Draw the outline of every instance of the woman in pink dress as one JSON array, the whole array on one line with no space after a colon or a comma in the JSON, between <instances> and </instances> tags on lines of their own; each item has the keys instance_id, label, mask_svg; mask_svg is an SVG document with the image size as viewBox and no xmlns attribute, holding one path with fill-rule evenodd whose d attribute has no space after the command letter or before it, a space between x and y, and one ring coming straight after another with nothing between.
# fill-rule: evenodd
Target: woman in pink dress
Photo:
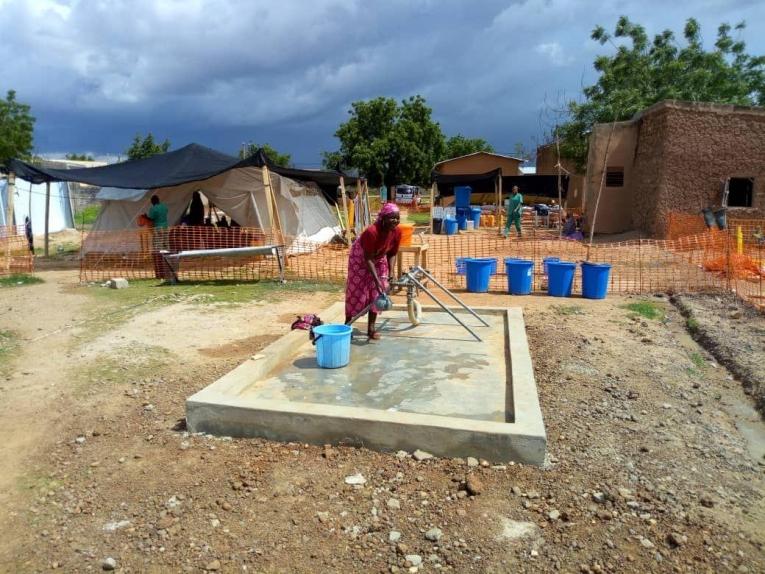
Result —
<instances>
[{"instance_id":1,"label":"woman in pink dress","mask_svg":"<svg viewBox=\"0 0 765 574\"><path fill-rule=\"evenodd\" d=\"M401 239L401 231L398 227L400 218L398 207L392 203L385 203L381 209L375 223L366 228L352 246L350 251L345 306L346 324L373 302L382 293L386 293L393 260L398 251ZM375 340L381 338L374 328L378 312L373 304L368 313L368 337Z\"/></svg>"}]
</instances>

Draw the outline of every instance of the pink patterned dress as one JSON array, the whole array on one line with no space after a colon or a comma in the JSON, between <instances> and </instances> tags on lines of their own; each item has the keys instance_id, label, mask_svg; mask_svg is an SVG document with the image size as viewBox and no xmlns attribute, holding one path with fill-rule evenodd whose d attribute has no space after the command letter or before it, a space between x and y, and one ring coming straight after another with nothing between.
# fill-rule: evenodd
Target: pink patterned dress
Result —
<instances>
[{"instance_id":1,"label":"pink patterned dress","mask_svg":"<svg viewBox=\"0 0 765 574\"><path fill-rule=\"evenodd\" d=\"M401 231L398 227L391 231L385 232L378 222L368 226L353 244L350 251L348 269L348 277L346 287L345 310L346 316L353 317L362 311L375 300L379 293L373 277L367 268L366 260L369 256L374 262L376 271L383 285L387 289L387 278L389 274L387 256L395 256L399 248L401 237Z\"/></svg>"}]
</instances>

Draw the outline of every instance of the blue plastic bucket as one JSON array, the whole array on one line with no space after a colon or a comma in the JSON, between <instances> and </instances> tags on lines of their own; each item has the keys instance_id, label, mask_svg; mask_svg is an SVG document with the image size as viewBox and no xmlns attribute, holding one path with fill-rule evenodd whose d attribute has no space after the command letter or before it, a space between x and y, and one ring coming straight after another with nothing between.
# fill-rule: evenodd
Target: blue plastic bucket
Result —
<instances>
[{"instance_id":1,"label":"blue plastic bucket","mask_svg":"<svg viewBox=\"0 0 765 574\"><path fill-rule=\"evenodd\" d=\"M474 258L467 258L465 261L466 276L467 290L471 292L481 293L488 292L491 275L492 259ZM497 260L493 260L495 265Z\"/></svg>"},{"instance_id":2,"label":"blue plastic bucket","mask_svg":"<svg viewBox=\"0 0 765 574\"><path fill-rule=\"evenodd\" d=\"M459 215L459 214L456 216L456 220L458 224L459 230L467 230L467 223L468 217L465 215Z\"/></svg>"},{"instance_id":3,"label":"blue plastic bucket","mask_svg":"<svg viewBox=\"0 0 765 574\"><path fill-rule=\"evenodd\" d=\"M346 366L350 361L350 349L352 326L337 324L325 324L314 328L317 361L320 368L338 368Z\"/></svg>"},{"instance_id":4,"label":"blue plastic bucket","mask_svg":"<svg viewBox=\"0 0 765 574\"><path fill-rule=\"evenodd\" d=\"M466 272L465 267L465 261L470 258L466 257L457 257L455 260L456 273L459 275L465 275ZM497 262L496 258L476 258L483 260L491 261L491 275L496 275L497 271Z\"/></svg>"},{"instance_id":5,"label":"blue plastic bucket","mask_svg":"<svg viewBox=\"0 0 765 574\"><path fill-rule=\"evenodd\" d=\"M460 208L470 208L470 200L472 189L470 186L457 186L454 188L455 196L455 207Z\"/></svg>"},{"instance_id":6,"label":"blue plastic bucket","mask_svg":"<svg viewBox=\"0 0 765 574\"><path fill-rule=\"evenodd\" d=\"M587 262L582 262L581 266L582 270L582 296L589 299L605 299L607 292L611 266L610 264L603 264Z\"/></svg>"},{"instance_id":7,"label":"blue plastic bucket","mask_svg":"<svg viewBox=\"0 0 765 574\"><path fill-rule=\"evenodd\" d=\"M433 234L441 234L442 232L443 219L441 218L433 218L432 221Z\"/></svg>"},{"instance_id":8,"label":"blue plastic bucket","mask_svg":"<svg viewBox=\"0 0 765 574\"><path fill-rule=\"evenodd\" d=\"M576 268L576 264L572 262L558 261L548 261L548 295L558 297L569 297L571 294Z\"/></svg>"},{"instance_id":9,"label":"blue plastic bucket","mask_svg":"<svg viewBox=\"0 0 765 574\"><path fill-rule=\"evenodd\" d=\"M515 295L526 295L530 294L532 287L532 281L534 262L529 260L506 258L505 262L508 284L508 292Z\"/></svg>"},{"instance_id":10,"label":"blue plastic bucket","mask_svg":"<svg viewBox=\"0 0 765 574\"><path fill-rule=\"evenodd\" d=\"M478 208L475 207L471 208L471 217L474 223L474 228L477 228L476 229L480 227L480 223L482 211L481 208Z\"/></svg>"},{"instance_id":11,"label":"blue plastic bucket","mask_svg":"<svg viewBox=\"0 0 765 574\"><path fill-rule=\"evenodd\" d=\"M449 218L443 219L442 229L446 235L452 235L457 233L458 229L458 224L457 220Z\"/></svg>"},{"instance_id":12,"label":"blue plastic bucket","mask_svg":"<svg viewBox=\"0 0 765 574\"><path fill-rule=\"evenodd\" d=\"M543 269L544 275L548 275L548 263L551 261L560 261L560 258L556 257L547 257L542 260L543 265Z\"/></svg>"}]
</instances>

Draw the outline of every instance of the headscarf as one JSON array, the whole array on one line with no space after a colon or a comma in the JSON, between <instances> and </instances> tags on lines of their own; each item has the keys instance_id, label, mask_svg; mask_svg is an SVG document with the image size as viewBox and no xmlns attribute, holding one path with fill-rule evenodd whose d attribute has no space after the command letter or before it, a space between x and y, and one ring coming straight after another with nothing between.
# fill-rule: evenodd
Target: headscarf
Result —
<instances>
[{"instance_id":1,"label":"headscarf","mask_svg":"<svg viewBox=\"0 0 765 574\"><path fill-rule=\"evenodd\" d=\"M399 207L394 203L385 203L381 208L378 214L377 218L377 222L380 223L386 217L392 214L399 214L400 212Z\"/></svg>"}]
</instances>

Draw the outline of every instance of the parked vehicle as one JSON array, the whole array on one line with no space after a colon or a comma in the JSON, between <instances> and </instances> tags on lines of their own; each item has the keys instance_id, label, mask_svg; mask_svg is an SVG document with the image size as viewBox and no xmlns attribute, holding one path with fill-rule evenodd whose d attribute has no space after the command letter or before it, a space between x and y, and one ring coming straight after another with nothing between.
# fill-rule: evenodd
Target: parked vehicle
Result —
<instances>
[{"instance_id":1,"label":"parked vehicle","mask_svg":"<svg viewBox=\"0 0 765 574\"><path fill-rule=\"evenodd\" d=\"M410 185L403 184L401 185L397 185L395 189L395 202L399 204L409 204L407 205L417 204L420 202L421 192L419 187Z\"/></svg>"}]
</instances>

